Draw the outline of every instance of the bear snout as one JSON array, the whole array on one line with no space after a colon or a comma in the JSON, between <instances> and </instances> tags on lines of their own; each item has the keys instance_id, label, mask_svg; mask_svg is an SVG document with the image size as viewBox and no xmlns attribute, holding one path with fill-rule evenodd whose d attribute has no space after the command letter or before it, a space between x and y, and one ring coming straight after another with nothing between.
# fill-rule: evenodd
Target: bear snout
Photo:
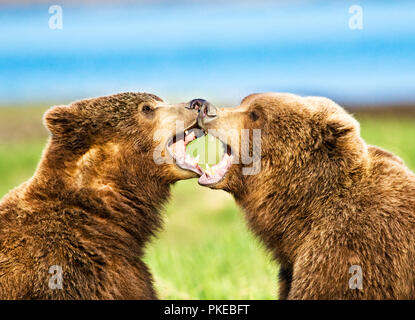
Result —
<instances>
[{"instance_id":1,"label":"bear snout","mask_svg":"<svg viewBox=\"0 0 415 320\"><path fill-rule=\"evenodd\" d=\"M202 126L217 118L218 112L217 113L218 110L214 105L207 101L204 101L199 110L198 118L198 122L199 126L204 127Z\"/></svg>"}]
</instances>

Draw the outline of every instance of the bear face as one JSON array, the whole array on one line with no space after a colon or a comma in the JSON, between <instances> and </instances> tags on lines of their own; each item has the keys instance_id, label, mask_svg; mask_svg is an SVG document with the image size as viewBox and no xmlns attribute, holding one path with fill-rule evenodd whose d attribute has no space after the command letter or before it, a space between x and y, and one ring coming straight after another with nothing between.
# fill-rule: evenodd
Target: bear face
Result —
<instances>
[{"instance_id":1,"label":"bear face","mask_svg":"<svg viewBox=\"0 0 415 320\"><path fill-rule=\"evenodd\" d=\"M223 189L237 195L244 192L248 185L258 186L262 180L276 179L284 181L288 181L293 174L293 170L304 168L316 175L324 174L327 165L338 166L338 158L351 169L357 165L365 152L366 147L359 135L359 125L356 120L340 107L329 99L317 97L300 97L292 94L267 93L263 94L252 94L243 99L240 105L234 108L215 108L210 117L202 109L198 118L198 125L204 130L217 137L228 146L228 152L232 157L232 165L225 171L220 179L203 179L198 181L210 187Z\"/></svg>"},{"instance_id":2,"label":"bear face","mask_svg":"<svg viewBox=\"0 0 415 320\"><path fill-rule=\"evenodd\" d=\"M195 123L196 111L189 108L189 104L185 103L170 105L155 95L143 93L123 93L114 95L78 101L68 106L56 106L47 111L44 117L44 122L51 134L50 152L45 155L49 160L48 164L57 169L65 169L69 176L77 175L78 181L81 175L83 181L95 180L105 172L125 171L125 179L133 179L140 176L143 170L154 173L160 180L171 183L181 179L193 178L195 174L174 165L172 157L166 148L167 142L174 136L180 127L187 128Z\"/></svg>"}]
</instances>

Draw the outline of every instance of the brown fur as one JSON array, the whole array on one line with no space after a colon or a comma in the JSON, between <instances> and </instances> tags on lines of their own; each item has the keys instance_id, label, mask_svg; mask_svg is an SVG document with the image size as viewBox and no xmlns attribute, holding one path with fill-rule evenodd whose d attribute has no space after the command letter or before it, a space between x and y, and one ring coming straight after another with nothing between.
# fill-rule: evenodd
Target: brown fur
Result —
<instances>
[{"instance_id":1,"label":"brown fur","mask_svg":"<svg viewBox=\"0 0 415 320\"><path fill-rule=\"evenodd\" d=\"M159 143L165 144L168 135L159 142L152 140L156 130L162 128L173 136L176 128L175 120L182 120L187 126L194 122L195 112L184 108L184 104L170 106L154 95L135 93L125 93L111 96L79 101L67 106L54 107L45 114L44 122L52 135L35 174L31 179L6 195L0 203L0 299L155 299L156 295L153 287L151 274L141 259L145 246L162 224L162 218L158 212L169 196L169 185L179 179L190 178L194 174L181 170L172 164L156 165L153 159L153 152ZM49 268L54 265L61 266L63 271L63 288L51 290L48 285L50 277Z\"/></svg>"},{"instance_id":2,"label":"brown fur","mask_svg":"<svg viewBox=\"0 0 415 320\"><path fill-rule=\"evenodd\" d=\"M377 147L369 146L360 138L359 125L355 119L330 99L270 93L249 95L238 108L219 110L215 119L204 125L205 129L262 129L261 172L255 175L242 175L242 165L234 164L222 181L210 187L223 189L233 194L237 202L244 210L249 226L264 243L280 266L280 299L415 299L415 176L399 158ZM349 279L354 275L348 272L352 264L362 267L363 290L349 288ZM239 153L240 137L230 133L226 138L235 153Z\"/></svg>"}]
</instances>

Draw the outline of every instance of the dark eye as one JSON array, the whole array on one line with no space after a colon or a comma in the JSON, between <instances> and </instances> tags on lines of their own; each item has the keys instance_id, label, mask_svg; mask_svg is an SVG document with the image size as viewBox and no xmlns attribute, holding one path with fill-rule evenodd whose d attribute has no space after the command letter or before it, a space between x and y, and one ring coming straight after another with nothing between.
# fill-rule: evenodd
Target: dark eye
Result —
<instances>
[{"instance_id":1,"label":"dark eye","mask_svg":"<svg viewBox=\"0 0 415 320\"><path fill-rule=\"evenodd\" d=\"M142 112L146 113L147 114L153 111L153 109L148 105L144 105L142 108Z\"/></svg>"},{"instance_id":2,"label":"dark eye","mask_svg":"<svg viewBox=\"0 0 415 320\"><path fill-rule=\"evenodd\" d=\"M252 121L255 121L259 119L259 115L254 111L252 111L249 113L249 117L250 117Z\"/></svg>"}]
</instances>

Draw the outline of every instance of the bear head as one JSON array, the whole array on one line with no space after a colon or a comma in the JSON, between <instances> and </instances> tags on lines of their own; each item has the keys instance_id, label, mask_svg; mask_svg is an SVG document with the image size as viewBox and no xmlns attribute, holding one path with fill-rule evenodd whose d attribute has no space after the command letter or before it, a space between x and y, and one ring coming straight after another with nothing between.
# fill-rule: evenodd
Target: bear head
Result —
<instances>
[{"instance_id":1,"label":"bear head","mask_svg":"<svg viewBox=\"0 0 415 320\"><path fill-rule=\"evenodd\" d=\"M56 170L55 174L68 178L72 184L77 184L81 186L98 187L129 183L138 184L145 178L161 184L194 177L195 173L182 169L174 164L173 159L166 148L168 141L175 137L178 131L182 132L188 127L194 125L197 112L190 107L189 103L168 104L158 97L152 94L142 93L123 93L114 95L78 101L66 106L56 106L47 111L44 117L44 123L51 135L49 146L44 155L47 165L39 168Z\"/></svg>"},{"instance_id":2,"label":"bear head","mask_svg":"<svg viewBox=\"0 0 415 320\"><path fill-rule=\"evenodd\" d=\"M221 140L226 146L226 153L221 167L200 176L199 183L210 187L223 189L237 196L256 191L263 187L268 188L273 195L278 184L280 192L286 192L293 188L311 188L321 181L333 181L335 174L352 174L365 158L367 151L366 145L360 137L359 123L341 107L329 99L320 97L301 97L296 95L283 93L251 94L243 99L239 106L232 108L217 108L209 103L199 111L198 125L205 131Z\"/></svg>"}]
</instances>

